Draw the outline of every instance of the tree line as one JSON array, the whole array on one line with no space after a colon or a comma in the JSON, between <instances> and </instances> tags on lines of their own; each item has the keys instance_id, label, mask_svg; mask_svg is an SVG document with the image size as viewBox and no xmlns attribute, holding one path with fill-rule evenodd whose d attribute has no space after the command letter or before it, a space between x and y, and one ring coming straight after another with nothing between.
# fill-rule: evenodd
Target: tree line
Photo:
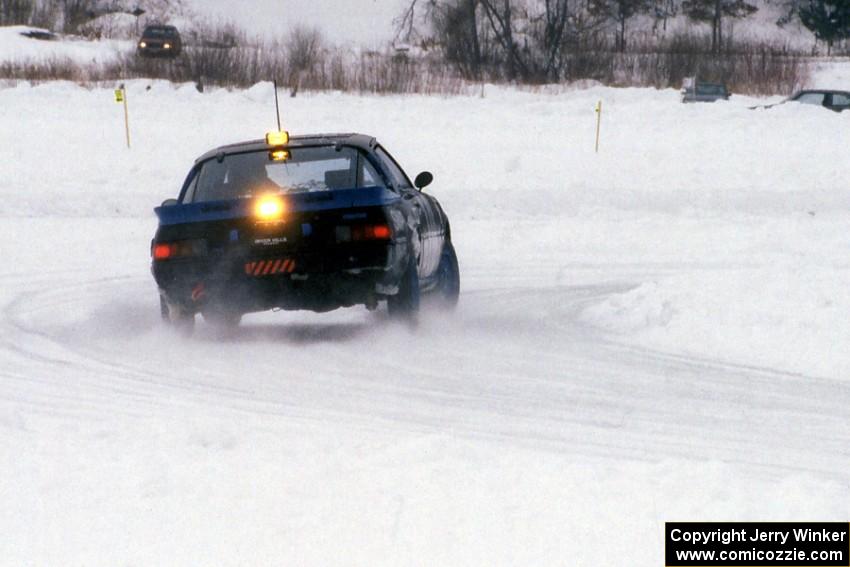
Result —
<instances>
[{"instance_id":1,"label":"tree line","mask_svg":"<svg viewBox=\"0 0 850 567\"><path fill-rule=\"evenodd\" d=\"M614 50L621 53L630 51L628 27L637 16L651 18L653 30L665 29L670 18L681 15L692 21L708 24L711 31L709 51L717 55L730 47L724 35L724 23L730 20L743 20L758 12L758 6L747 0L410 0L398 21L397 39L439 49L445 60L467 78L480 79L486 75L524 82L545 82L560 81L575 52L585 50ZM763 0L782 6L781 25L797 19L831 50L835 43L850 38L850 0Z\"/></svg>"}]
</instances>

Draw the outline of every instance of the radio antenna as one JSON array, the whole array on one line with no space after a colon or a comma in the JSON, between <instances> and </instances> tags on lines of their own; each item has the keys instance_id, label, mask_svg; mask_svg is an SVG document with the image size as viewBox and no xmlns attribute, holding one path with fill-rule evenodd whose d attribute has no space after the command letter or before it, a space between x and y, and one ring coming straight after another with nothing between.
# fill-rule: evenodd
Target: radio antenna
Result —
<instances>
[{"instance_id":1,"label":"radio antenna","mask_svg":"<svg viewBox=\"0 0 850 567\"><path fill-rule=\"evenodd\" d=\"M278 96L278 88L277 81L278 80L274 79L273 84L274 84L275 104L276 109L277 127L278 131L281 131L281 127L280 114Z\"/></svg>"}]
</instances>

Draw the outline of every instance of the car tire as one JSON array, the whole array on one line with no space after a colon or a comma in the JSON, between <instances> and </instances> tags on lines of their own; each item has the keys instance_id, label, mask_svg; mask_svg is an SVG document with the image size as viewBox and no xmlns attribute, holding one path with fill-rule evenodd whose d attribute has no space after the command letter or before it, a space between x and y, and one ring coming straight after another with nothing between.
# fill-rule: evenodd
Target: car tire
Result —
<instances>
[{"instance_id":1,"label":"car tire","mask_svg":"<svg viewBox=\"0 0 850 567\"><path fill-rule=\"evenodd\" d=\"M459 300L460 284L460 280L459 267L457 257L451 241L447 240L444 245L443 250L437 272L438 281L434 291L434 295L437 300L439 307L450 310L455 308Z\"/></svg>"},{"instance_id":2,"label":"car tire","mask_svg":"<svg viewBox=\"0 0 850 567\"><path fill-rule=\"evenodd\" d=\"M437 284L433 291L433 295L437 302L438 307L451 310L457 307L458 298L460 297L460 269L457 262L457 255L450 239L443 246L443 253L440 257L440 264L437 268Z\"/></svg>"},{"instance_id":3,"label":"car tire","mask_svg":"<svg viewBox=\"0 0 850 567\"><path fill-rule=\"evenodd\" d=\"M392 318L401 319L409 319L414 318L419 310L420 300L420 292L418 272L416 261L414 256L411 252L407 268L400 279L398 294L388 297L387 304L389 314Z\"/></svg>"},{"instance_id":4,"label":"car tire","mask_svg":"<svg viewBox=\"0 0 850 567\"><path fill-rule=\"evenodd\" d=\"M185 335L189 335L194 331L195 318L195 314L187 310L181 306L169 303L162 294L160 297L160 313L163 320L168 326Z\"/></svg>"}]
</instances>

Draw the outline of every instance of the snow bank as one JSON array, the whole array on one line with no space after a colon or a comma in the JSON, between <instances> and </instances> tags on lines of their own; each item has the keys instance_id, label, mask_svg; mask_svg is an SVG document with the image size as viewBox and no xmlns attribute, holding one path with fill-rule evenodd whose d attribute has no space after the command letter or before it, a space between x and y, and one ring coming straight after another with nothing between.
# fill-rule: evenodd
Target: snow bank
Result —
<instances>
[{"instance_id":1,"label":"snow bank","mask_svg":"<svg viewBox=\"0 0 850 567\"><path fill-rule=\"evenodd\" d=\"M50 61L65 62L81 65L98 65L114 61L121 52L132 48L133 42L114 40L91 41L57 33L54 40L41 40L28 37L22 34L32 31L48 31L26 26L0 26L0 63L11 62L22 64L31 63L41 63Z\"/></svg>"},{"instance_id":2,"label":"snow bank","mask_svg":"<svg viewBox=\"0 0 850 567\"><path fill-rule=\"evenodd\" d=\"M850 327L845 322L850 306L850 262L840 257L835 268L809 265L787 268L705 270L644 283L629 292L616 295L586 309L583 314L586 321L646 346L700 357L788 370L804 374L826 377L850 377L850 354L842 345L850 344Z\"/></svg>"}]
</instances>

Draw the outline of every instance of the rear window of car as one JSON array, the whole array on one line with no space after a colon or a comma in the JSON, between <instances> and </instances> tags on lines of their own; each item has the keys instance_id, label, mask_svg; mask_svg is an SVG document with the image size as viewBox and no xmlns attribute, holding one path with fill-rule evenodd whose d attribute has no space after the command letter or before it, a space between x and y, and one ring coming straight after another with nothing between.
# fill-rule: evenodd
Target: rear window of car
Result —
<instances>
[{"instance_id":1,"label":"rear window of car","mask_svg":"<svg viewBox=\"0 0 850 567\"><path fill-rule=\"evenodd\" d=\"M205 162L196 173L183 202L200 202L246 198L265 193L279 193L284 194L353 189L367 187L383 186L377 171L361 152L351 147L336 148L332 146L289 149L290 157L284 161L272 161L268 151L262 151L228 155L221 160L213 159Z\"/></svg>"},{"instance_id":2,"label":"rear window of car","mask_svg":"<svg viewBox=\"0 0 850 567\"><path fill-rule=\"evenodd\" d=\"M402 169L398 166L394 160L380 145L376 150L376 153L382 164L382 168L389 176L392 184L397 188L412 187L412 186Z\"/></svg>"},{"instance_id":3,"label":"rear window of car","mask_svg":"<svg viewBox=\"0 0 850 567\"><path fill-rule=\"evenodd\" d=\"M697 87L697 94L706 95L726 95L726 90L724 86L715 84L699 84Z\"/></svg>"}]
</instances>

